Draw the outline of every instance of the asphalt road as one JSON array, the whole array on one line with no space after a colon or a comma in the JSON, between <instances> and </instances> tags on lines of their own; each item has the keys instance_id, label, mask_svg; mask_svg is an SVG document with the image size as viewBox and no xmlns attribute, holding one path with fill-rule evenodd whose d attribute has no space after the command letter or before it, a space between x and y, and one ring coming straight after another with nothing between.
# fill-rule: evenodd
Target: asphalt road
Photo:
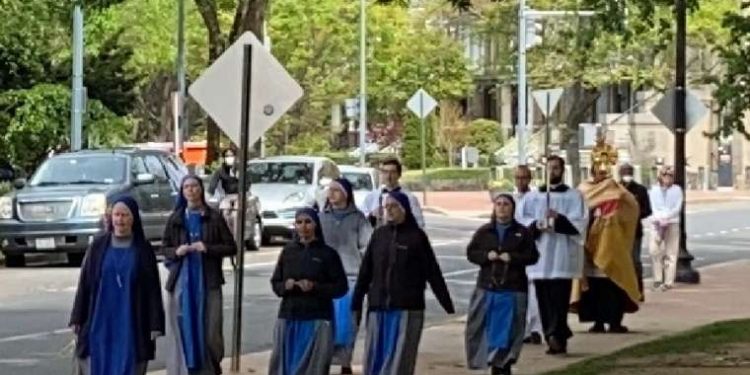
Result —
<instances>
[{"instance_id":1,"label":"asphalt road","mask_svg":"<svg viewBox=\"0 0 750 375\"><path fill-rule=\"evenodd\" d=\"M41 375L69 373L71 364L72 336L66 327L79 270L47 262L21 269L0 269L0 375L13 374ZM750 253L750 202L733 202L724 204L698 205L688 211L688 248L695 257L694 267L746 258ZM271 293L268 281L278 252L276 248L264 248L261 252L251 253L246 262L244 279L243 318L243 353L265 350L270 347L275 316L279 300ZM428 231L459 313L466 311L476 271L464 258L464 249L473 232L484 220L428 216ZM227 272L227 284L224 290L226 354L230 354L230 337L232 322L233 278L231 272ZM428 291L427 325L437 324L448 318ZM150 369L163 368L163 361L159 358L151 364ZM649 260L644 256L647 277L650 273ZM156 354L163 353L161 346Z\"/></svg>"}]
</instances>

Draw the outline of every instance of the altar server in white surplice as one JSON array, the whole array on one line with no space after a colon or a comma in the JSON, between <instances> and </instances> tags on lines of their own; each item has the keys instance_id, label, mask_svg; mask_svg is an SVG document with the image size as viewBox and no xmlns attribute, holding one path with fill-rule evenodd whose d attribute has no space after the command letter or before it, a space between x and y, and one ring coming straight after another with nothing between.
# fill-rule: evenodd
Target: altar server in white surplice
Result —
<instances>
[{"instance_id":1,"label":"altar server in white surplice","mask_svg":"<svg viewBox=\"0 0 750 375\"><path fill-rule=\"evenodd\" d=\"M548 168L550 187L543 185L536 191L528 192L519 206L520 222L529 226L535 237L540 257L538 262L527 269L528 277L534 281L545 339L548 345L547 355L567 354L567 340L573 336L567 322L567 317L573 280L582 277L584 261L583 244L588 221L588 211L581 193L563 183L565 164L564 160L558 156L551 156L548 160ZM548 204L546 191L549 187L550 197Z\"/></svg>"}]
</instances>

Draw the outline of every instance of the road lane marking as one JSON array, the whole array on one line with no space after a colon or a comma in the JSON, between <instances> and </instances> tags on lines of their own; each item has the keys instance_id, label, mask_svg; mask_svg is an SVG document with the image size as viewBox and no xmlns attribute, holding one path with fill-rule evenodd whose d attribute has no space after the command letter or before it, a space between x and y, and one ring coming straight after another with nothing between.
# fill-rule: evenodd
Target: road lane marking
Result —
<instances>
[{"instance_id":1,"label":"road lane marking","mask_svg":"<svg viewBox=\"0 0 750 375\"><path fill-rule=\"evenodd\" d=\"M470 274L478 272L478 268L473 268L471 269L467 269L449 272L443 274L443 278L448 278L457 276L461 275Z\"/></svg>"},{"instance_id":2,"label":"road lane marking","mask_svg":"<svg viewBox=\"0 0 750 375\"><path fill-rule=\"evenodd\" d=\"M63 334L71 332L71 328L64 328L51 331L40 332L28 334L0 338L0 344L22 341L34 340L50 336Z\"/></svg>"}]
</instances>

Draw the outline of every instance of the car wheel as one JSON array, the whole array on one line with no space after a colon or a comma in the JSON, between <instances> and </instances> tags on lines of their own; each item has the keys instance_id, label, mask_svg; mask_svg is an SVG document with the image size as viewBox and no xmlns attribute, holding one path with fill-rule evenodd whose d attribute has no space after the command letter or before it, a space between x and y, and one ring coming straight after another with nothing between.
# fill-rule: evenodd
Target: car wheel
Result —
<instances>
[{"instance_id":1,"label":"car wheel","mask_svg":"<svg viewBox=\"0 0 750 375\"><path fill-rule=\"evenodd\" d=\"M19 254L11 255L4 253L6 267L11 268L20 267L24 267L26 264L25 257L23 254Z\"/></svg>"},{"instance_id":2,"label":"car wheel","mask_svg":"<svg viewBox=\"0 0 750 375\"><path fill-rule=\"evenodd\" d=\"M83 253L68 253L67 255L68 265L72 267L80 267L82 263L85 254Z\"/></svg>"},{"instance_id":3,"label":"car wheel","mask_svg":"<svg viewBox=\"0 0 750 375\"><path fill-rule=\"evenodd\" d=\"M256 221L254 225L253 232L253 237L246 241L246 248L249 250L259 250L262 243L262 226L260 218L256 218Z\"/></svg>"}]
</instances>

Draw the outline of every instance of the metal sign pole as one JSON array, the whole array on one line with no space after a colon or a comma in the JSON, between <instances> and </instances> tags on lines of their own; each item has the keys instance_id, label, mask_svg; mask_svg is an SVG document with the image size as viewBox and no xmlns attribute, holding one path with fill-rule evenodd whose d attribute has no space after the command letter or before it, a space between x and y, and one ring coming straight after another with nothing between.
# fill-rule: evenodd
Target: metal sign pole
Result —
<instances>
[{"instance_id":1,"label":"metal sign pole","mask_svg":"<svg viewBox=\"0 0 750 375\"><path fill-rule=\"evenodd\" d=\"M547 167L546 176L546 197L547 209L550 210L550 203L551 199L550 192L550 181L551 179L549 165L549 145L550 131L549 127L550 107L550 93L548 90L546 94L545 131L545 142L544 149Z\"/></svg>"},{"instance_id":2,"label":"metal sign pole","mask_svg":"<svg viewBox=\"0 0 750 375\"><path fill-rule=\"evenodd\" d=\"M239 372L240 362L242 329L241 331L242 315L242 305L244 274L244 246L247 194L247 171L248 141L250 120L252 71L252 44L244 45L244 54L242 74L242 90L239 165L239 196L237 220L239 224L235 239L237 248L235 275L234 314L233 318L231 372Z\"/></svg>"},{"instance_id":3,"label":"metal sign pole","mask_svg":"<svg viewBox=\"0 0 750 375\"><path fill-rule=\"evenodd\" d=\"M421 143L421 159L423 191L423 205L426 206L427 205L426 196L427 185L426 174L426 138L424 104L424 94L420 94L419 98L420 104Z\"/></svg>"}]
</instances>

